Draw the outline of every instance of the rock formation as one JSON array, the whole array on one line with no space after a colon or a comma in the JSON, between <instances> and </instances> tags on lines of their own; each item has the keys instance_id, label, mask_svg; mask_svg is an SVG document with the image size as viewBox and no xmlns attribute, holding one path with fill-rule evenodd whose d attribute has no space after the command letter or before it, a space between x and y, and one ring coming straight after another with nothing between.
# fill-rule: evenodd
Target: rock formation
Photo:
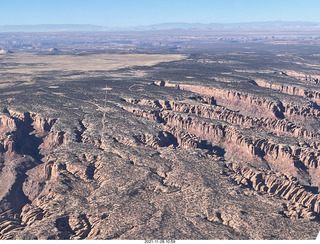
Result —
<instances>
[{"instance_id":1,"label":"rock formation","mask_svg":"<svg viewBox=\"0 0 320 244\"><path fill-rule=\"evenodd\" d=\"M1 85L0 146L0 239L103 239L161 239L315 239L320 228L320 198L318 190L320 186L320 125L319 92L315 84L305 83L288 71L288 57L274 63L279 57L277 52L268 53L258 50L244 54L242 45L235 54L228 51L196 53L199 40L195 40L192 53L165 58L164 53L158 61L144 61L145 46L138 42L129 60L122 56L123 48L115 68L85 62L99 56L99 61L115 58L117 54L100 53L96 50L76 51L75 56L94 69L78 70L77 64L70 64L63 70L49 69L61 57L72 60L69 51L60 45L65 55L51 55L47 52L39 53L16 53L1 58L0 71L4 81ZM315 77L316 60L304 69ZM156 50L148 47L150 54Z\"/></svg>"}]
</instances>

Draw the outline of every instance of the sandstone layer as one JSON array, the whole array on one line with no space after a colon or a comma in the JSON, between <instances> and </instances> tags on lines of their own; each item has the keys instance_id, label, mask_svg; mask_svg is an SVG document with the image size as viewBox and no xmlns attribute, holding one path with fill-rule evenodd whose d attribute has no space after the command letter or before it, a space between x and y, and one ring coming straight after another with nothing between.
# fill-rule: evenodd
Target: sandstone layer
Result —
<instances>
[{"instance_id":1,"label":"sandstone layer","mask_svg":"<svg viewBox=\"0 0 320 244\"><path fill-rule=\"evenodd\" d=\"M65 55L64 51L38 55L27 53L3 55L0 61L2 71L0 129L0 239L153 239L315 239L320 229L320 126L319 91L313 66L312 80L288 71L288 57L279 58L277 49L267 54L257 47L254 54L245 54L240 46L239 51L232 53L223 50L205 53L136 55L108 54ZM72 60L86 60L78 70ZM308 66L304 66L295 72L308 74ZM313 56L312 50L306 54ZM62 69L63 63L69 63Z\"/></svg>"}]
</instances>

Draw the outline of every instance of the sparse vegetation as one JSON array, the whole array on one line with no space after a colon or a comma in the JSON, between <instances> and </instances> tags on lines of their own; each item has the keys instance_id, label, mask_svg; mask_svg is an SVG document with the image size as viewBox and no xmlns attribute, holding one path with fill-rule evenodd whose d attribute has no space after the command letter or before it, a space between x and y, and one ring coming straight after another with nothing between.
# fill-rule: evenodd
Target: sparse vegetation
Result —
<instances>
[{"instance_id":1,"label":"sparse vegetation","mask_svg":"<svg viewBox=\"0 0 320 244\"><path fill-rule=\"evenodd\" d=\"M206 30L165 31L66 33L49 33L23 34L1 33L0 48L14 52L0 54L0 99L2 112L0 118L0 165L2 182L0 188L0 239L315 239L320 227L319 165L320 159L319 85L317 81L320 69L319 50L320 39L315 34L286 32L276 34L266 31L251 33L213 33Z\"/></svg>"}]
</instances>

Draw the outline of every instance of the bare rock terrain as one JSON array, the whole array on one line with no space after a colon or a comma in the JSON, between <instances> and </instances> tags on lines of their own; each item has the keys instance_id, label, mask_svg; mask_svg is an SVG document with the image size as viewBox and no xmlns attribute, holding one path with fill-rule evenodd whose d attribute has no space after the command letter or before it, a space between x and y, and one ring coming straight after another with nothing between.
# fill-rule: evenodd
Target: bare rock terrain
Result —
<instances>
[{"instance_id":1,"label":"bare rock terrain","mask_svg":"<svg viewBox=\"0 0 320 244\"><path fill-rule=\"evenodd\" d=\"M320 107L320 88L318 83L320 63L313 44L300 44L304 49L297 49L287 45L240 43L222 45L213 50L201 49L190 40L180 53L169 53L161 48L157 53L138 50L113 53L93 51L71 51L58 45L54 51L15 52L0 57L0 177L0 239L7 239L239 239L315 239L320 229ZM296 61L299 57L305 59L302 63Z\"/></svg>"}]
</instances>

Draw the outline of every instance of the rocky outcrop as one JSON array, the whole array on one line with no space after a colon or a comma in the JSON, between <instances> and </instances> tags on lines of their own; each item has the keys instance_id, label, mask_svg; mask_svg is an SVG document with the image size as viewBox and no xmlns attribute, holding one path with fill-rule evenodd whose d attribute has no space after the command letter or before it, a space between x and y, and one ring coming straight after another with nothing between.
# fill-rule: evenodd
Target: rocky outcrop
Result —
<instances>
[{"instance_id":1,"label":"rocky outcrop","mask_svg":"<svg viewBox=\"0 0 320 244\"><path fill-rule=\"evenodd\" d=\"M57 132L53 132L51 130L43 140L43 142L40 146L41 149L50 150L59 146L66 143L65 132L61 131Z\"/></svg>"},{"instance_id":2,"label":"rocky outcrop","mask_svg":"<svg viewBox=\"0 0 320 244\"><path fill-rule=\"evenodd\" d=\"M143 106L147 106L147 110L140 107L128 106L124 108L140 117L147 118L161 123L166 132L170 132L174 137L175 143L170 144L178 148L187 149L197 148L208 149L208 146L204 146L204 142L209 143L211 148L216 145L231 153L240 149L241 154L237 154L237 159L241 161L247 160L248 155L252 155L267 161L275 171L286 172L291 175L297 176L300 181L299 172L311 169L319 170L320 153L316 145L312 146L305 144L298 145L296 144L283 144L275 142L272 138L268 137L264 138L255 136L255 133L248 134L249 131L242 131L238 126L212 119L200 119L205 113L195 112L198 110L192 105L188 106L184 104L179 105L165 101L148 101L143 103ZM292 208L297 210L298 216L309 216L309 212L304 207ZM312 182L317 185L319 178L312 174ZM147 144L147 140L140 140L145 142L146 145L160 145L156 143ZM290 210L283 215L291 216ZM192 114L201 114L201 116L193 117ZM292 214L293 218L297 214ZM174 112L176 111L185 111L183 112ZM148 107L152 107L151 111ZM148 140L155 142L156 140Z\"/></svg>"},{"instance_id":3,"label":"rocky outcrop","mask_svg":"<svg viewBox=\"0 0 320 244\"><path fill-rule=\"evenodd\" d=\"M292 70L287 70L283 72L281 72L282 74L287 76L291 76L301 81L306 82L313 84L318 84L320 79L320 77L319 75L311 74L313 75L309 74L303 73Z\"/></svg>"},{"instance_id":4,"label":"rocky outcrop","mask_svg":"<svg viewBox=\"0 0 320 244\"><path fill-rule=\"evenodd\" d=\"M266 172L262 172L255 169L240 165L236 163L227 163L224 173L231 177L236 183L254 189L255 191L280 197L291 202L288 206L289 206L283 213L287 216L293 218L302 217L315 220L320 218L320 197L316 194L309 192L297 182L295 178L279 173L276 174L270 171Z\"/></svg>"},{"instance_id":5,"label":"rocky outcrop","mask_svg":"<svg viewBox=\"0 0 320 244\"><path fill-rule=\"evenodd\" d=\"M177 85L166 82L163 86L173 87L177 87L178 89L190 91L202 95L212 97L218 104L222 105L226 105L230 106L234 108L240 108L240 109L245 107L250 106L250 111L255 111L254 114L264 113L264 116L270 117L272 118L283 117L283 108L282 104L276 101L272 101L262 97L257 97L247 94L241 92L224 89L194 85L181 84Z\"/></svg>"},{"instance_id":6,"label":"rocky outcrop","mask_svg":"<svg viewBox=\"0 0 320 244\"><path fill-rule=\"evenodd\" d=\"M131 138L125 137L115 137L116 141L128 146L136 147L143 146L148 146L156 148L167 147L171 147L185 149L190 149L201 148L199 141L201 141L201 139L195 136L181 130L175 128L163 126L165 130L159 132L157 136L145 134L137 135Z\"/></svg>"},{"instance_id":7,"label":"rocky outcrop","mask_svg":"<svg viewBox=\"0 0 320 244\"><path fill-rule=\"evenodd\" d=\"M16 130L16 125L14 119L13 119L9 116L6 114L1 114L0 117L0 131L1 133L6 132L8 132Z\"/></svg>"},{"instance_id":8,"label":"rocky outcrop","mask_svg":"<svg viewBox=\"0 0 320 244\"><path fill-rule=\"evenodd\" d=\"M27 204L22 208L21 215L21 223L24 225L29 225L33 223L38 220L40 220L42 219L44 215L44 211L41 209L37 207L35 207L29 204Z\"/></svg>"},{"instance_id":9,"label":"rocky outcrop","mask_svg":"<svg viewBox=\"0 0 320 244\"><path fill-rule=\"evenodd\" d=\"M231 108L234 110L238 110L244 113L248 113L252 115L258 116L263 114L263 117L276 118L284 119L285 117L297 120L297 121L302 120L305 118L316 120L320 117L320 111L314 107L313 102L306 106L302 106L278 100L271 100L264 97L260 97L247 93L226 89L215 88L211 87L207 87L195 85L191 85L181 84L177 85L166 82L163 86L176 87L179 89L185 90L197 93L203 95L212 97L220 105Z\"/></svg>"},{"instance_id":10,"label":"rocky outcrop","mask_svg":"<svg viewBox=\"0 0 320 244\"><path fill-rule=\"evenodd\" d=\"M52 128L57 119L45 119L34 113L21 113L13 111L8 111L0 117L0 124L1 128L0 141L1 145L0 156L3 160L1 167L0 177L7 183L1 185L0 194L0 215L6 215L5 220L0 225L0 234L8 233L13 230L33 223L34 221L39 220L43 217L44 213L42 209L38 207L29 205L29 202L33 193L23 188L23 183L26 176L26 172L31 169L42 163L43 153L39 150L51 150L64 143L64 132L60 131L54 131ZM30 194L30 199L24 194ZM29 186L32 186L31 181ZM37 189L32 190L37 192Z\"/></svg>"},{"instance_id":11,"label":"rocky outcrop","mask_svg":"<svg viewBox=\"0 0 320 244\"><path fill-rule=\"evenodd\" d=\"M87 217L83 213L83 215L74 216L70 216L68 219L68 222L71 229L73 233L71 237L70 235L70 239L74 239L77 240L86 238L89 234L91 230L91 225Z\"/></svg>"},{"instance_id":12,"label":"rocky outcrop","mask_svg":"<svg viewBox=\"0 0 320 244\"><path fill-rule=\"evenodd\" d=\"M39 148L52 150L51 149L64 143L66 143L64 136L65 132L61 131L56 131L52 130L53 125L54 125L57 119L48 119L40 117L38 114L26 112L27 113L20 113L12 111L8 111L9 115L14 122L16 130L12 133L15 140L18 144L17 152L22 154L26 154L39 153L37 149ZM33 154L29 156L34 156Z\"/></svg>"},{"instance_id":13,"label":"rocky outcrop","mask_svg":"<svg viewBox=\"0 0 320 244\"><path fill-rule=\"evenodd\" d=\"M32 121L32 125L34 129L34 132L32 132L40 137L46 135L46 132L50 132L51 129L57 120L58 119L47 119L40 117L38 114L32 113L29 115L28 115Z\"/></svg>"},{"instance_id":14,"label":"rocky outcrop","mask_svg":"<svg viewBox=\"0 0 320 244\"><path fill-rule=\"evenodd\" d=\"M224 50L215 47L215 52L191 52L185 59L168 63L162 62L154 66L132 66L133 59L145 60L147 55L126 55L132 52L168 52L168 45L159 39L149 51L149 38L140 37L132 42L114 43L104 51L66 50L65 65L56 62L56 56L43 52L36 55L29 53L9 56L0 61L2 78L0 99L3 107L0 120L0 239L143 239L147 240L214 239L315 239L320 227L319 187L320 129L317 103L309 98L289 89L299 84L306 90L317 90L315 85L305 84L283 74L281 80L288 87L267 89L247 80L256 77L278 83L272 72L290 66L290 60L296 61L315 50L304 45L303 56L296 48L294 56L289 53L292 48L287 45L283 49L279 46L271 52L260 53L259 48L247 49L252 38L229 39ZM314 74L319 68L318 55L311 54L312 62L291 65L299 71ZM189 44L198 50L207 41L192 37ZM79 69L68 61L81 60L88 64ZM170 34L169 42L185 42L185 36L175 38ZM119 46L123 55L113 54L112 46ZM123 58L125 63L123 70L115 67ZM236 48L235 40L245 43ZM271 38L261 40L267 46ZM156 55L162 60L167 54Z\"/></svg>"},{"instance_id":15,"label":"rocky outcrop","mask_svg":"<svg viewBox=\"0 0 320 244\"><path fill-rule=\"evenodd\" d=\"M174 111L181 111L185 113L172 112L169 110L144 110L131 107L125 108L138 116L164 123L167 127L174 128L175 131L181 131L186 132L197 137L198 144L201 144L200 140L207 140L214 144L221 143L224 141L241 147L244 151L256 156L262 157L269 156L275 161L280 160L284 160L288 162L292 165L298 165L300 161L307 168L319 168L320 154L317 144L312 147L305 147L288 144L280 144L272 142L272 140L268 138L258 138L252 135L248 135L241 132L238 127L233 126L228 123L220 122L216 118L223 118L220 113L215 112L214 110L209 108L202 110L199 107L183 103L179 104L173 103L171 104L167 101L158 101L154 102L150 101L139 103L153 107L169 108ZM199 118L200 117L207 117L213 119L207 121ZM290 134L299 135L299 129ZM199 117L190 116L189 114L197 114ZM245 120L233 120L231 115L231 120L236 122ZM257 129L261 123L261 119L260 123L256 124ZM248 121L252 122L257 120L252 119ZM312 134L317 138L318 134ZM194 141L192 145L198 145ZM245 117L239 115L240 119ZM229 123L230 120L226 119ZM303 134L308 135L308 133Z\"/></svg>"},{"instance_id":16,"label":"rocky outcrop","mask_svg":"<svg viewBox=\"0 0 320 244\"><path fill-rule=\"evenodd\" d=\"M299 168L299 162L307 168L319 168L320 152L307 146L275 143L270 137L259 137L241 130L238 126L250 127L254 127L258 128L265 123L263 128L269 131L276 128L265 122L270 120L246 117L240 114L224 108L213 106L208 106L192 104L192 101L186 102L156 100L158 101L126 99L128 103L139 106L122 106L125 110L129 111L138 116L156 121L164 128L173 135L177 143L182 149L201 148L202 141L207 141L214 145L222 145L226 150L233 151L235 146L239 147L244 152L267 160L274 165L278 163L286 162L291 167L295 167ZM282 173L276 173L270 170L262 171L235 163L226 163L226 168L223 172L234 180L237 184L250 188L257 192L279 197L288 201L283 210L278 213L293 219L298 218L304 218L318 221L320 218L320 199L318 195L309 191L303 186L299 182L296 178L292 176L292 172ZM159 145L156 140L140 136L138 141L152 146ZM289 121L286 130L284 126L280 126L282 133L289 132L290 136L299 137L298 132L290 131ZM222 216L211 219L224 223ZM274 122L284 123L288 121L273 119ZM309 138L318 138L318 135L314 133L314 137Z\"/></svg>"},{"instance_id":17,"label":"rocky outcrop","mask_svg":"<svg viewBox=\"0 0 320 244\"><path fill-rule=\"evenodd\" d=\"M20 221L14 218L6 217L4 218L0 218L0 239L6 239L10 236L10 232L16 230L16 231L19 230L23 229L23 227L25 226L21 225Z\"/></svg>"},{"instance_id":18,"label":"rocky outcrop","mask_svg":"<svg viewBox=\"0 0 320 244\"><path fill-rule=\"evenodd\" d=\"M181 101L149 100L125 99L125 101L132 104L136 104L140 105L149 106L153 108L157 108L169 110L186 113L193 114L197 116L214 120L219 120L227 122L233 124L239 125L243 128L262 128L269 132L273 132L279 135L287 134L288 135L300 138L311 139L320 139L320 134L306 129L301 126L299 126L288 120L284 119L278 119L259 117L251 117L243 115L239 112L235 112L224 107L212 105L211 106L207 106L196 104L191 104L192 101L186 102Z\"/></svg>"},{"instance_id":19,"label":"rocky outcrop","mask_svg":"<svg viewBox=\"0 0 320 244\"><path fill-rule=\"evenodd\" d=\"M275 90L277 90L283 93L295 96L300 96L311 100L319 104L320 102L320 91L310 90L308 90L304 88L296 86L293 86L285 84L278 84L270 83L262 79L256 79L255 82L258 86L268 88Z\"/></svg>"}]
</instances>

